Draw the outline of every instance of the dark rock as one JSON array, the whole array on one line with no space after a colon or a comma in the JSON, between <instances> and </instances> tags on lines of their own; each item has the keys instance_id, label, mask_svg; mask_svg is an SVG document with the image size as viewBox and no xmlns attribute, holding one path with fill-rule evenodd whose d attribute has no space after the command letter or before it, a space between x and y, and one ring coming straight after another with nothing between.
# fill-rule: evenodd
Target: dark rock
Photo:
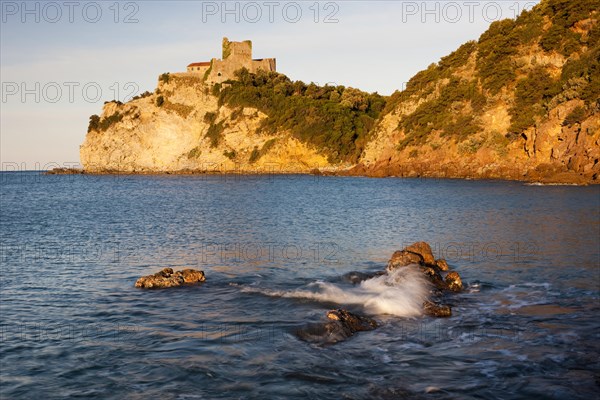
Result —
<instances>
[{"instance_id":1,"label":"dark rock","mask_svg":"<svg viewBox=\"0 0 600 400\"><path fill-rule=\"evenodd\" d=\"M410 265L417 264L421 265L424 264L424 260L421 255L410 251L405 250L395 251L388 263L387 268L388 271L393 271L394 269Z\"/></svg>"},{"instance_id":2,"label":"dark rock","mask_svg":"<svg viewBox=\"0 0 600 400\"><path fill-rule=\"evenodd\" d=\"M434 266L422 266L421 269L430 282L438 289L447 291L448 287L441 274L438 268Z\"/></svg>"},{"instance_id":3,"label":"dark rock","mask_svg":"<svg viewBox=\"0 0 600 400\"><path fill-rule=\"evenodd\" d=\"M341 309L332 310L327 313L327 317L331 320L340 322L344 328L352 334L359 331L366 331L375 329L378 326L376 321L370 318L357 315L345 310Z\"/></svg>"},{"instance_id":4,"label":"dark rock","mask_svg":"<svg viewBox=\"0 0 600 400\"><path fill-rule=\"evenodd\" d=\"M451 308L446 305L440 305L426 300L423 306L425 314L434 317L449 317L452 315Z\"/></svg>"},{"instance_id":5,"label":"dark rock","mask_svg":"<svg viewBox=\"0 0 600 400\"><path fill-rule=\"evenodd\" d=\"M348 333L344 330L341 324L334 322L329 322L325 323L314 323L308 324L299 329L294 332L297 337L302 340L307 342L319 344L333 344L345 340L349 337Z\"/></svg>"},{"instance_id":6,"label":"dark rock","mask_svg":"<svg viewBox=\"0 0 600 400\"><path fill-rule=\"evenodd\" d=\"M413 253L419 254L424 260L425 264L432 265L436 262L433 255L432 250L429 244L425 242L416 242L409 246L404 249Z\"/></svg>"},{"instance_id":7,"label":"dark rock","mask_svg":"<svg viewBox=\"0 0 600 400\"><path fill-rule=\"evenodd\" d=\"M352 271L342 276L342 279L355 285L361 282L371 278L385 274L385 272L379 271L380 272L371 273L367 273L356 271Z\"/></svg>"},{"instance_id":8,"label":"dark rock","mask_svg":"<svg viewBox=\"0 0 600 400\"><path fill-rule=\"evenodd\" d=\"M457 292L462 291L463 287L462 281L459 274L455 271L450 271L446 276L445 282L450 290Z\"/></svg>"},{"instance_id":9,"label":"dark rock","mask_svg":"<svg viewBox=\"0 0 600 400\"><path fill-rule=\"evenodd\" d=\"M138 279L135 284L135 287L139 288L152 289L175 287L181 286L187 284L193 284L205 281L205 277L204 272L192 269L186 269L174 272L172 268L164 268L164 269L152 275L144 276Z\"/></svg>"},{"instance_id":10,"label":"dark rock","mask_svg":"<svg viewBox=\"0 0 600 400\"><path fill-rule=\"evenodd\" d=\"M310 342L325 344L333 344L344 340L352 336L355 332L373 330L378 326L377 322L370 318L357 315L342 309L328 311L327 316L329 321L325 323L307 325L302 329L296 331L296 335L301 339Z\"/></svg>"},{"instance_id":11,"label":"dark rock","mask_svg":"<svg viewBox=\"0 0 600 400\"><path fill-rule=\"evenodd\" d=\"M60 168L55 168L47 171L46 170L45 175L71 175L84 174L84 172L82 169L74 168L62 168L58 167Z\"/></svg>"},{"instance_id":12,"label":"dark rock","mask_svg":"<svg viewBox=\"0 0 600 400\"><path fill-rule=\"evenodd\" d=\"M449 269L449 267L445 259L442 258L435 261L435 266L436 266L442 271L448 271Z\"/></svg>"}]
</instances>

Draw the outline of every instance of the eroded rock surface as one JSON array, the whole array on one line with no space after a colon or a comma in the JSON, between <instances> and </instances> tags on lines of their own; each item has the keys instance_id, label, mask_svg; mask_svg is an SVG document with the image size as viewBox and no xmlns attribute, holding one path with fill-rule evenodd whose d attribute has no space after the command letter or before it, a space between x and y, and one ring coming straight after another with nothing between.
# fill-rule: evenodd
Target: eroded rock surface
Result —
<instances>
[{"instance_id":1,"label":"eroded rock surface","mask_svg":"<svg viewBox=\"0 0 600 400\"><path fill-rule=\"evenodd\" d=\"M406 250L397 251L393 254L387 265L387 271L391 271L397 268L403 267L414 264L424 265L424 260L421 255L405 249Z\"/></svg>"},{"instance_id":2,"label":"eroded rock surface","mask_svg":"<svg viewBox=\"0 0 600 400\"><path fill-rule=\"evenodd\" d=\"M134 287L148 289L155 289L175 287L182 286L188 284L194 284L206 281L205 280L205 276L203 271L192 269L186 269L174 272L172 268L164 268L164 269L154 274L142 277L137 280Z\"/></svg>"}]
</instances>

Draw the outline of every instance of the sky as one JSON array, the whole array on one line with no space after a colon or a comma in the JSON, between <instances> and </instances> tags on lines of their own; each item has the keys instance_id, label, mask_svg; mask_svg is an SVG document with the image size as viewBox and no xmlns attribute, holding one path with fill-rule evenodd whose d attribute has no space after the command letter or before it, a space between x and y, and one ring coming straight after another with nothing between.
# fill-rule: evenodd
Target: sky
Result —
<instances>
[{"instance_id":1,"label":"sky","mask_svg":"<svg viewBox=\"0 0 600 400\"><path fill-rule=\"evenodd\" d=\"M0 1L0 96L0 162L2 171L48 169L59 166L76 166L79 161L79 147L84 141L90 114L101 114L103 103L114 99L125 101L138 93L155 90L158 76L164 72L183 72L189 63L221 57L221 41L224 36L234 41L253 40L253 58L276 58L278 71L295 80L349 86L386 95L401 89L414 74L448 54L468 40L476 40L494 20L516 17L522 10L532 8L539 1L301 1L111 1Z\"/></svg>"}]
</instances>

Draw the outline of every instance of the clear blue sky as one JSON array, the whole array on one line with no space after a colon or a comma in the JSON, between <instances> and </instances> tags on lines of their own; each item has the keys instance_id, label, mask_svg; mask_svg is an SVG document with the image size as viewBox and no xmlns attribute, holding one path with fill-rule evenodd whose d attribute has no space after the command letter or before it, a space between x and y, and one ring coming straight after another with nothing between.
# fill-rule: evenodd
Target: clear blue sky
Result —
<instances>
[{"instance_id":1,"label":"clear blue sky","mask_svg":"<svg viewBox=\"0 0 600 400\"><path fill-rule=\"evenodd\" d=\"M520 9L533 7L538 1L336 1L332 2L292 1L225 2L219 1L86 1L26 2L1 0L0 50L2 91L0 125L0 156L3 170L13 170L16 163L27 170L79 162L79 146L84 139L90 114L101 114L103 102L115 98L126 100L127 96L154 89L159 73L183 71L188 63L221 56L221 40L225 35L234 41L252 39L254 58L276 57L278 70L293 79L322 84L334 83L387 94L402 88L411 76L468 40L476 39L496 19L513 18Z\"/></svg>"}]
</instances>

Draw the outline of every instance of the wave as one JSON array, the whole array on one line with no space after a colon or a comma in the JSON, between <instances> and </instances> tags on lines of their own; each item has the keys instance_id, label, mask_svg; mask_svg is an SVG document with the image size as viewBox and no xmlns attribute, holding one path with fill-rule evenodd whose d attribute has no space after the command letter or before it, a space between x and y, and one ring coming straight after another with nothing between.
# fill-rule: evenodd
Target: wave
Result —
<instances>
[{"instance_id":1,"label":"wave","mask_svg":"<svg viewBox=\"0 0 600 400\"><path fill-rule=\"evenodd\" d=\"M580 184L574 183L551 182L548 183L540 182L528 182L523 185L530 186L580 186Z\"/></svg>"},{"instance_id":2,"label":"wave","mask_svg":"<svg viewBox=\"0 0 600 400\"><path fill-rule=\"evenodd\" d=\"M331 302L342 305L355 305L362 306L366 312L373 314L387 314L405 317L422 315L423 303L429 296L430 284L417 266L408 266L399 268L389 273L368 279L353 287L345 287L322 281L317 281L307 285L306 289L280 290L265 289L245 286L240 289L245 293L259 293L267 296L288 298L307 299L323 302Z\"/></svg>"}]
</instances>

